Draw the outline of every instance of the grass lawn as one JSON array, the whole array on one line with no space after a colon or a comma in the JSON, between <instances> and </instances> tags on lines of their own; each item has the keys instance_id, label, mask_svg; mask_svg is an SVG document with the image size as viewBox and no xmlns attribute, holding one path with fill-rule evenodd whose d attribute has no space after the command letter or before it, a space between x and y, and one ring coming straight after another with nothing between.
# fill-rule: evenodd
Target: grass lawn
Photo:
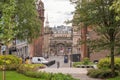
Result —
<instances>
[{"instance_id":1,"label":"grass lawn","mask_svg":"<svg viewBox=\"0 0 120 80\"><path fill-rule=\"evenodd\" d=\"M119 77L107 79L108 80L120 80L120 76L117 76Z\"/></svg>"},{"instance_id":2,"label":"grass lawn","mask_svg":"<svg viewBox=\"0 0 120 80\"><path fill-rule=\"evenodd\" d=\"M7 71L6 74L6 80L43 80L41 79L34 78L28 77L27 77L14 71ZM0 80L2 80L2 71L0 71Z\"/></svg>"}]
</instances>

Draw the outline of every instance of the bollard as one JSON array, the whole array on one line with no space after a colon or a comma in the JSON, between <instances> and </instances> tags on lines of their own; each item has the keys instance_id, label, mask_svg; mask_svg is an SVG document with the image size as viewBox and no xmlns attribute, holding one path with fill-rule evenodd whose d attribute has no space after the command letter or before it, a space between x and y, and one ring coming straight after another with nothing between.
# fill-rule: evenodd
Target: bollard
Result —
<instances>
[{"instance_id":1,"label":"bollard","mask_svg":"<svg viewBox=\"0 0 120 80\"><path fill-rule=\"evenodd\" d=\"M57 64L57 68L61 67L60 66L60 62L58 60Z\"/></svg>"},{"instance_id":2,"label":"bollard","mask_svg":"<svg viewBox=\"0 0 120 80\"><path fill-rule=\"evenodd\" d=\"M72 62L70 60L70 67L72 67Z\"/></svg>"}]
</instances>

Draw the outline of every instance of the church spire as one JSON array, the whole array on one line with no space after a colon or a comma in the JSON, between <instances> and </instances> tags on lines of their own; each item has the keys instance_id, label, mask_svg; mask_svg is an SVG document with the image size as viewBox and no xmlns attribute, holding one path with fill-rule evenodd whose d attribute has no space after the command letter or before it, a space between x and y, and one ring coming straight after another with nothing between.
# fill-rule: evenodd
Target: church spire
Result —
<instances>
[{"instance_id":1,"label":"church spire","mask_svg":"<svg viewBox=\"0 0 120 80\"><path fill-rule=\"evenodd\" d=\"M47 13L46 20L46 27L49 27L49 24L48 15Z\"/></svg>"}]
</instances>

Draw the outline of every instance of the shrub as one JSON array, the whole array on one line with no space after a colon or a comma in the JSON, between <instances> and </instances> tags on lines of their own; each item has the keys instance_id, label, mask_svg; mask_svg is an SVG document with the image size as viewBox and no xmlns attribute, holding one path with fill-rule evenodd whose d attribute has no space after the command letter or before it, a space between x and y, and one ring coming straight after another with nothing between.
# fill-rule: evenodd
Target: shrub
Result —
<instances>
[{"instance_id":1,"label":"shrub","mask_svg":"<svg viewBox=\"0 0 120 80\"><path fill-rule=\"evenodd\" d=\"M87 75L93 78L110 78L112 76L111 71L112 70L106 69L108 70L102 69L92 69L88 70L88 71ZM115 72L115 76L118 76L118 72Z\"/></svg>"},{"instance_id":2,"label":"shrub","mask_svg":"<svg viewBox=\"0 0 120 80\"><path fill-rule=\"evenodd\" d=\"M3 70L3 65L5 65L4 69L5 68L7 70L17 70L15 69L19 66L20 62L20 59L18 57L11 55L0 55L0 70Z\"/></svg>"},{"instance_id":3,"label":"shrub","mask_svg":"<svg viewBox=\"0 0 120 80\"><path fill-rule=\"evenodd\" d=\"M78 80L73 78L69 75L66 75L61 73L56 73L58 74L53 74L50 79L51 80Z\"/></svg>"},{"instance_id":4,"label":"shrub","mask_svg":"<svg viewBox=\"0 0 120 80\"><path fill-rule=\"evenodd\" d=\"M38 67L43 67L43 64L24 64L20 65L20 66L17 70L18 72L23 74L29 77L38 78L46 80L77 80L73 78L69 75L65 75L60 73L55 74L43 72L40 72L36 71L40 68Z\"/></svg>"},{"instance_id":5,"label":"shrub","mask_svg":"<svg viewBox=\"0 0 120 80\"><path fill-rule=\"evenodd\" d=\"M74 62L73 65L73 67L77 67L78 65L82 65L82 62Z\"/></svg>"},{"instance_id":6,"label":"shrub","mask_svg":"<svg viewBox=\"0 0 120 80\"><path fill-rule=\"evenodd\" d=\"M90 63L90 59L88 58L84 58L82 62L83 65L88 65Z\"/></svg>"},{"instance_id":7,"label":"shrub","mask_svg":"<svg viewBox=\"0 0 120 80\"><path fill-rule=\"evenodd\" d=\"M92 69L88 70L88 71L87 75L94 78L98 78L98 77L101 72L99 70Z\"/></svg>"},{"instance_id":8,"label":"shrub","mask_svg":"<svg viewBox=\"0 0 120 80\"><path fill-rule=\"evenodd\" d=\"M19 66L19 64L9 64L11 65L7 65L6 64L5 69L11 71L15 71Z\"/></svg>"},{"instance_id":9,"label":"shrub","mask_svg":"<svg viewBox=\"0 0 120 80\"><path fill-rule=\"evenodd\" d=\"M82 62L75 62L74 61L73 66L76 67L79 65L92 65L94 63L90 61L89 58L84 58Z\"/></svg>"},{"instance_id":10,"label":"shrub","mask_svg":"<svg viewBox=\"0 0 120 80\"><path fill-rule=\"evenodd\" d=\"M24 75L35 78L39 78L45 80L78 80L73 78L71 77L73 76L63 74L61 73L55 73L57 74L43 72L38 72L30 71L26 71L28 72L24 73Z\"/></svg>"},{"instance_id":11,"label":"shrub","mask_svg":"<svg viewBox=\"0 0 120 80\"><path fill-rule=\"evenodd\" d=\"M119 71L120 71L120 58L115 58L115 69Z\"/></svg>"},{"instance_id":12,"label":"shrub","mask_svg":"<svg viewBox=\"0 0 120 80\"><path fill-rule=\"evenodd\" d=\"M43 72L38 72L37 70L40 68L46 67L42 64L22 64L22 66L21 64L17 70L18 72L30 77L43 79L44 80L77 80L73 78L69 75L65 75L60 73L56 74L49 73Z\"/></svg>"},{"instance_id":13,"label":"shrub","mask_svg":"<svg viewBox=\"0 0 120 80\"><path fill-rule=\"evenodd\" d=\"M20 59L16 56L12 55L0 55L0 65L7 64L5 65L14 64L19 64L20 63Z\"/></svg>"},{"instance_id":14,"label":"shrub","mask_svg":"<svg viewBox=\"0 0 120 80\"><path fill-rule=\"evenodd\" d=\"M40 79L51 80L49 79L51 75L49 74L51 73L41 72L31 71L27 71L23 74L25 75L33 78L42 78Z\"/></svg>"},{"instance_id":15,"label":"shrub","mask_svg":"<svg viewBox=\"0 0 120 80\"><path fill-rule=\"evenodd\" d=\"M21 64L17 70L18 72L23 73L27 72L28 71L36 71L41 68L45 68L45 65L41 64Z\"/></svg>"},{"instance_id":16,"label":"shrub","mask_svg":"<svg viewBox=\"0 0 120 80\"><path fill-rule=\"evenodd\" d=\"M111 63L110 58L103 58L105 59L101 59L98 64L99 65L97 65L99 69L110 69L111 65L110 66ZM115 67L115 71L116 70L120 71L120 58L115 58L115 65L114 63Z\"/></svg>"}]
</instances>

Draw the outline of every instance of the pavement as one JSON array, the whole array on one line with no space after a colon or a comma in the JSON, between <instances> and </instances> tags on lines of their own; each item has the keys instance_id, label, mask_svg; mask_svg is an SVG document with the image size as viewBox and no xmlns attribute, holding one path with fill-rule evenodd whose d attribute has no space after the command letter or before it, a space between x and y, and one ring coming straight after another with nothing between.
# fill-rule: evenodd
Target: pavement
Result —
<instances>
[{"instance_id":1,"label":"pavement","mask_svg":"<svg viewBox=\"0 0 120 80\"><path fill-rule=\"evenodd\" d=\"M97 79L91 78L86 75L88 71L87 72L87 68L76 68L70 67L70 60L68 63L64 63L64 57L62 56L54 56L50 57L46 60L50 60L48 61L52 60L56 60L56 63L53 65L49 67L44 68L46 69L41 69L38 71L43 71L51 73L58 73L69 74L73 77L77 79L84 80L104 80L102 79ZM57 62L60 62L60 64L59 68L57 68Z\"/></svg>"},{"instance_id":2,"label":"pavement","mask_svg":"<svg viewBox=\"0 0 120 80\"><path fill-rule=\"evenodd\" d=\"M40 71L44 71L52 73L57 73L70 74L86 74L87 72L88 71L84 68L85 69L81 68L46 68L44 69L40 69Z\"/></svg>"}]
</instances>

